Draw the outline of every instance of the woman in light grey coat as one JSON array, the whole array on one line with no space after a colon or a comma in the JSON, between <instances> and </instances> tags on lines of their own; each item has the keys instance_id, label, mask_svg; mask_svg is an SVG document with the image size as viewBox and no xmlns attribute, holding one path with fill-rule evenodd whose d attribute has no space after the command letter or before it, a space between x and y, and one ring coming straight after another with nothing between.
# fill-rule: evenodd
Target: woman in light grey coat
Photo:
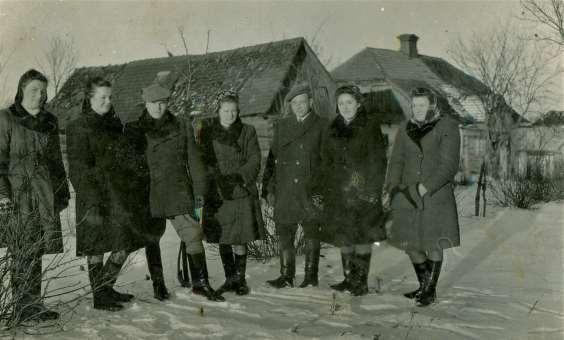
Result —
<instances>
[{"instance_id":1,"label":"woman in light grey coat","mask_svg":"<svg viewBox=\"0 0 564 340\"><path fill-rule=\"evenodd\" d=\"M458 219L453 182L459 167L459 153L460 137L458 123L450 113L451 109L447 101L428 88L417 88L412 91L412 118L400 128L397 134L390 161L386 187L385 200L391 203L393 221L388 237L389 243L405 251L412 261L420 286L416 291L404 295L409 298L415 298L419 306L429 305L436 300L436 287L443 259L443 249L459 246L460 240Z\"/></svg>"}]
</instances>

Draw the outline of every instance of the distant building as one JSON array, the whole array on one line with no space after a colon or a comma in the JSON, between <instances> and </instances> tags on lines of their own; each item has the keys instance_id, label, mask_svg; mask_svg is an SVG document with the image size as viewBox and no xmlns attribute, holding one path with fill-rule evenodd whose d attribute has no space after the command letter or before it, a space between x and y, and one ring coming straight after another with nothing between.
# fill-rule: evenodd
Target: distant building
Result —
<instances>
[{"instance_id":1,"label":"distant building","mask_svg":"<svg viewBox=\"0 0 564 340\"><path fill-rule=\"evenodd\" d=\"M335 103L333 97L336 86L330 74L321 63L303 37L199 55L165 57L132 61L125 64L99 67L84 67L76 70L49 105L60 121L63 128L80 113L84 84L88 77L100 75L112 80L114 85L113 103L117 113L123 122L135 121L142 112L141 89L155 80L157 73L166 78L173 93L169 106L173 114L193 114L200 117L210 117L213 113L212 104L216 94L221 89L234 89L239 92L241 115L242 120L256 127L263 155L267 154L272 134L272 122L285 114L284 97L294 84L305 80L311 83L314 96L314 105L316 112L325 117L335 115ZM186 98L187 81L186 74L190 70L190 97Z\"/></svg>"},{"instance_id":2,"label":"distant building","mask_svg":"<svg viewBox=\"0 0 564 340\"><path fill-rule=\"evenodd\" d=\"M443 59L419 54L417 46L418 37L413 34L403 34L397 37L400 45L398 50L392 50L368 47L356 54L332 71L333 77L338 84L353 83L359 86L365 95L368 111L373 115L379 117L383 125L383 131L392 145L399 124L411 116L411 108L409 94L414 87L428 86L445 95L460 121L461 143L461 171L466 178L478 175L486 150L485 112L479 94L489 91L483 83L455 67Z\"/></svg>"}]
</instances>

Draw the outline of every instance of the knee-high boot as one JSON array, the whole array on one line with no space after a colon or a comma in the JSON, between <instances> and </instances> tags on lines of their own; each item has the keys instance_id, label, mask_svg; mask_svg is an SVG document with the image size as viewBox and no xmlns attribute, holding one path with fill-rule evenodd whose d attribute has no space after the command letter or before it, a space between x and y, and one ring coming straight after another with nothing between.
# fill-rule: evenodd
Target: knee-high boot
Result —
<instances>
[{"instance_id":1,"label":"knee-high boot","mask_svg":"<svg viewBox=\"0 0 564 340\"><path fill-rule=\"evenodd\" d=\"M219 244L219 250L220 256L224 270L225 276L225 280L224 284L219 287L217 291L218 294L222 294L229 291L236 291L238 287L238 283L236 279L235 257L234 256L233 250L231 245L223 244Z\"/></svg>"},{"instance_id":2,"label":"knee-high boot","mask_svg":"<svg viewBox=\"0 0 564 340\"><path fill-rule=\"evenodd\" d=\"M276 288L293 287L294 285L293 281L295 274L295 251L292 247L291 249L283 249L280 254L280 275L277 279L266 281L269 285Z\"/></svg>"},{"instance_id":3,"label":"knee-high boot","mask_svg":"<svg viewBox=\"0 0 564 340\"><path fill-rule=\"evenodd\" d=\"M151 277L153 288L155 298L161 301L168 299L170 295L166 287L164 279L162 261L160 246L158 242L148 244L145 248L146 257L149 271Z\"/></svg>"},{"instance_id":4,"label":"knee-high boot","mask_svg":"<svg viewBox=\"0 0 564 340\"><path fill-rule=\"evenodd\" d=\"M199 295L205 296L208 300L213 301L225 301L225 298L212 289L209 283L205 252L195 254L188 254L188 258L191 276L193 281L192 292Z\"/></svg>"},{"instance_id":5,"label":"knee-high boot","mask_svg":"<svg viewBox=\"0 0 564 340\"><path fill-rule=\"evenodd\" d=\"M435 302L436 298L436 288L441 271L442 261L429 261L430 265L430 273L420 294L416 300L418 306L427 306Z\"/></svg>"},{"instance_id":6,"label":"knee-high boot","mask_svg":"<svg viewBox=\"0 0 564 340\"><path fill-rule=\"evenodd\" d=\"M343 269L344 280L337 284L330 285L331 288L340 291L350 290L351 282L352 264L352 260L354 256L354 253L345 253L341 252L342 265Z\"/></svg>"},{"instance_id":7,"label":"knee-high boot","mask_svg":"<svg viewBox=\"0 0 564 340\"><path fill-rule=\"evenodd\" d=\"M306 251L305 255L304 280L299 287L304 288L310 285L315 287L318 286L318 272L320 253L320 244L319 240L311 239L306 239L305 241Z\"/></svg>"}]
</instances>

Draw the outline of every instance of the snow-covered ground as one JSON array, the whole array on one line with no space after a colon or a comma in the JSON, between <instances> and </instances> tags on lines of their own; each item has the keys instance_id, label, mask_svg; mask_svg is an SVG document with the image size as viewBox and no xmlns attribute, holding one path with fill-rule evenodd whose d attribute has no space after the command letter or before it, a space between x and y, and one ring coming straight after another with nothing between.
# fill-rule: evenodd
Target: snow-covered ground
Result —
<instances>
[{"instance_id":1,"label":"snow-covered ground","mask_svg":"<svg viewBox=\"0 0 564 340\"><path fill-rule=\"evenodd\" d=\"M118 282L122 290L135 294L136 298L123 312L113 313L92 310L89 296L71 313L64 314L64 330L60 331L55 325L45 329L24 328L18 332L18 337L30 338L25 332L58 332L39 337L58 339L191 339L208 338L241 339L564 339L564 277L563 258L564 202L547 203L533 210L506 209L490 207L486 218L473 217L471 188L460 194L460 219L462 231L462 246L447 251L438 289L438 303L426 308L418 308L401 294L416 287L416 279L407 256L386 244L374 245L369 282L372 293L363 297L354 297L346 293L334 293L327 285L342 279L339 252L334 248L322 248L319 288L277 290L266 286L265 280L278 276L278 263L276 259L266 263L249 262L247 280L252 290L250 295L242 297L225 293L226 303L212 303L179 286L175 277L178 239L170 225L161 241L167 284L172 293L171 301L161 302L153 299L151 281L146 280L147 273L144 252L138 252L131 256L131 263ZM218 256L210 250L208 259L211 283L218 287L224 279ZM87 274L75 266L76 275L67 280L87 282ZM303 278L303 256L297 260L297 283Z\"/></svg>"}]
</instances>

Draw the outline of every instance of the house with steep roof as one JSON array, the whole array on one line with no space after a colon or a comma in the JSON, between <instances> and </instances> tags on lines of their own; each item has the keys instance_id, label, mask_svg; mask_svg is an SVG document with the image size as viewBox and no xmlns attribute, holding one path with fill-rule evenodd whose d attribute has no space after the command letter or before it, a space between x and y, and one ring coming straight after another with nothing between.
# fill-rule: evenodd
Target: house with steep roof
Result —
<instances>
[{"instance_id":1,"label":"house with steep roof","mask_svg":"<svg viewBox=\"0 0 564 340\"><path fill-rule=\"evenodd\" d=\"M242 121L255 125L263 154L267 154L272 134L272 123L285 113L285 95L296 82L309 81L314 95L314 110L322 116L330 116L335 114L335 104L332 97L337 87L330 74L322 64L304 38L301 37L200 55L174 56L131 61L125 64L100 67L86 67L77 69L49 104L50 109L58 116L63 128L80 113L84 84L89 77L100 75L113 81L113 102L116 112L124 123L136 120L142 112L141 89L159 78L163 78L172 91L169 107L173 114L188 114L204 118L213 115L213 102L218 91L222 89L233 89L239 92Z\"/></svg>"},{"instance_id":2,"label":"house with steep roof","mask_svg":"<svg viewBox=\"0 0 564 340\"><path fill-rule=\"evenodd\" d=\"M429 86L446 97L461 123L461 170L465 177L469 178L479 173L481 162L486 151L485 111L479 96L489 90L482 82L460 70L442 58L423 55L418 52L418 37L413 34L402 34L397 37L400 44L399 49L395 50L367 47L334 69L332 75L338 85L352 83L360 87L365 96L365 101L368 112L381 120L383 132L387 137L390 147L393 142L399 124L411 116L410 90L419 86Z\"/></svg>"}]
</instances>

